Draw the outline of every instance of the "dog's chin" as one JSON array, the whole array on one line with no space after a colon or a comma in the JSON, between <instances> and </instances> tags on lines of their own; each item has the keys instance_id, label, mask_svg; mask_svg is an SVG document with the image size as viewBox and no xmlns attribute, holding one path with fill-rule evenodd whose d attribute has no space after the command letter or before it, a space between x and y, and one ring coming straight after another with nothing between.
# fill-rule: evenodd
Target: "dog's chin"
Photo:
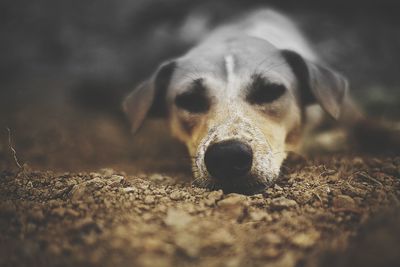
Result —
<instances>
[{"instance_id":1,"label":"dog's chin","mask_svg":"<svg viewBox=\"0 0 400 267\"><path fill-rule=\"evenodd\" d=\"M220 185L222 186L218 189L222 189L224 193L237 193L247 195L252 195L262 193L268 188L268 185L263 183L256 183L250 184L242 183L244 184L230 185Z\"/></svg>"},{"instance_id":2,"label":"dog's chin","mask_svg":"<svg viewBox=\"0 0 400 267\"><path fill-rule=\"evenodd\" d=\"M252 195L262 193L271 185L264 182L258 181L246 181L227 183L222 183L211 179L199 181L198 180L193 182L193 185L200 187L206 188L212 190L223 190L224 193L236 193L246 195Z\"/></svg>"}]
</instances>

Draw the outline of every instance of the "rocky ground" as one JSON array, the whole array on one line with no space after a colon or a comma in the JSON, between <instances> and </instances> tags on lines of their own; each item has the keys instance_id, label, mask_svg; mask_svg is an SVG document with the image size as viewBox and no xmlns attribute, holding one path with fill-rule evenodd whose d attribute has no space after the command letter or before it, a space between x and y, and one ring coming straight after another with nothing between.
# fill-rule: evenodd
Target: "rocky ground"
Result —
<instances>
[{"instance_id":1,"label":"rocky ground","mask_svg":"<svg viewBox=\"0 0 400 267\"><path fill-rule=\"evenodd\" d=\"M400 243L400 214L397 210L400 205L400 157L373 157L335 154L315 157L307 159L294 155L285 163L280 181L262 194L247 196L235 194L225 194L221 191L209 191L191 186L186 172L170 176L159 173L126 173L122 170L110 169L100 169L94 172L65 172L37 171L26 165L20 169L0 172L0 266L276 266L398 266Z\"/></svg>"},{"instance_id":2,"label":"rocky ground","mask_svg":"<svg viewBox=\"0 0 400 267\"><path fill-rule=\"evenodd\" d=\"M149 120L134 138L129 131L129 125L121 110L122 97L150 75L161 62L185 52L201 34L202 29L252 7L264 5L266 1L144 1L103 1L95 5L90 1L71 2L35 1L0 1L1 40L0 83L0 266L144 266L191 266L362 267L400 267L400 151L392 147L390 136L379 135L379 139L371 138L371 130L359 129L360 135L366 139L361 146L368 146L389 151L391 156L343 152L341 147L352 150L348 144L329 141L333 133L305 140L320 149L320 144L330 147L327 151L315 153L307 158L292 156L284 165L280 182L262 194L251 196L213 192L191 186L190 163L182 145L170 139L167 125L153 125ZM268 1L297 19L316 50L326 62L350 79L350 94L373 118L397 121L391 127L399 129L400 103L398 70L400 59L398 49L400 41L397 3L393 0L378 1L330 1L320 5L315 1ZM192 32L186 26L197 22L201 26ZM335 132L334 137L342 138L342 132Z\"/></svg>"}]
</instances>

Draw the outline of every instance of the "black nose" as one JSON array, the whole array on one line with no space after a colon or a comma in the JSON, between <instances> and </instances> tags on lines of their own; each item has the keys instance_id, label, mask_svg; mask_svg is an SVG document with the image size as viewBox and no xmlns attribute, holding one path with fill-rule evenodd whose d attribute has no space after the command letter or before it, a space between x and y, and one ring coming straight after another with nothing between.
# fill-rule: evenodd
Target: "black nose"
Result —
<instances>
[{"instance_id":1,"label":"black nose","mask_svg":"<svg viewBox=\"0 0 400 267\"><path fill-rule=\"evenodd\" d=\"M253 157L252 150L249 146L241 142L234 140L228 140L222 142L216 143L210 146L207 150L205 154L205 164L208 171L215 179L225 180L239 178L247 174L250 170L252 165L252 161Z\"/></svg>"}]
</instances>

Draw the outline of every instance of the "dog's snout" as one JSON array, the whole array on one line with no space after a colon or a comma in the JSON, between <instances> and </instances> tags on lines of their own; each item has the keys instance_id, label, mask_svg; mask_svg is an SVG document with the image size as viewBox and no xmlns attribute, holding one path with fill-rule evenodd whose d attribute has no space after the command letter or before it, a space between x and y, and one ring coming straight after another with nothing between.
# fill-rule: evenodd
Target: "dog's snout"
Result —
<instances>
[{"instance_id":1,"label":"dog's snout","mask_svg":"<svg viewBox=\"0 0 400 267\"><path fill-rule=\"evenodd\" d=\"M251 147L244 143L236 140L227 140L211 145L207 150L204 158L206 167L211 176L217 179L223 180L234 179L239 178L247 174L250 170L252 165L253 157L253 153Z\"/></svg>"}]
</instances>

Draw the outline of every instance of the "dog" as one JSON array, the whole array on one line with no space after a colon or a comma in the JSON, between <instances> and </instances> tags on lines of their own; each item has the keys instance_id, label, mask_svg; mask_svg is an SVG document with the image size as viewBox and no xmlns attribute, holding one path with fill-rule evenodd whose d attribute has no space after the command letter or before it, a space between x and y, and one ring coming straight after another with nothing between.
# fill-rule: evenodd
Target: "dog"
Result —
<instances>
[{"instance_id":1,"label":"dog","mask_svg":"<svg viewBox=\"0 0 400 267\"><path fill-rule=\"evenodd\" d=\"M202 187L246 194L260 193L275 182L279 175L281 166L289 151L298 151L301 147L303 136L311 117L321 117L322 112L337 120L351 120L342 113L352 114L353 118L359 115L348 96L349 84L345 77L322 62L294 23L284 15L274 10L267 9L252 12L238 20L218 27L211 32L200 42L181 57L164 62L149 79L143 82L127 96L123 103L123 109L130 120L133 132L137 131L148 115L167 117L173 136L185 143L192 160L192 167L195 185Z\"/></svg>"}]
</instances>

